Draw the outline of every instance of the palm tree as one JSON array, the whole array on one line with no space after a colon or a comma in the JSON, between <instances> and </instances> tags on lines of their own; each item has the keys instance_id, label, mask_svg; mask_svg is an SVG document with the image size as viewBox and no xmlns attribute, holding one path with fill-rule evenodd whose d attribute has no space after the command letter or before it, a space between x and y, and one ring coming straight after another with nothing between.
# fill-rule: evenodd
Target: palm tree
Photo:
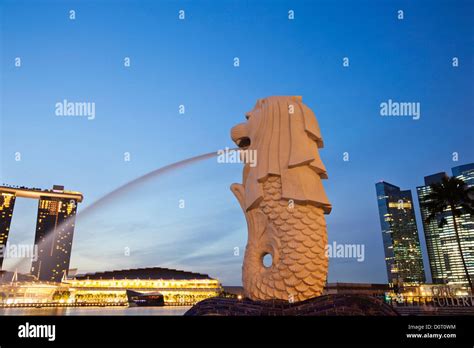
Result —
<instances>
[{"instance_id":1,"label":"palm tree","mask_svg":"<svg viewBox=\"0 0 474 348\"><path fill-rule=\"evenodd\" d=\"M425 222L429 224L432 220L439 220L438 224L440 228L448 223L443 213L449 208L452 216L456 239L465 273L467 279L472 293L474 293L474 289L463 254L459 235L457 218L464 214L474 215L474 201L473 197L474 193L474 187L468 188L465 182L457 178L447 176L442 178L442 182L430 185L431 191L426 197L426 202L422 206L428 210L429 214ZM437 218L441 215L441 219Z\"/></svg>"}]
</instances>

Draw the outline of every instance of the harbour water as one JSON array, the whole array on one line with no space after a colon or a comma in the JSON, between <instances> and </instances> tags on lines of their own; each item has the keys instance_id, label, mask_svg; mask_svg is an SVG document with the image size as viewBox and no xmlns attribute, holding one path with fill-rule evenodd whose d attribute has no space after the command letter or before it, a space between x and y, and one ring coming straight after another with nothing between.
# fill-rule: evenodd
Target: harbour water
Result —
<instances>
[{"instance_id":1,"label":"harbour water","mask_svg":"<svg viewBox=\"0 0 474 348\"><path fill-rule=\"evenodd\" d=\"M164 307L71 307L53 308L49 307L39 308L0 308L0 315L44 316L52 316L50 315L65 316L85 315L96 316L154 316L182 316L191 306L166 306Z\"/></svg>"}]
</instances>

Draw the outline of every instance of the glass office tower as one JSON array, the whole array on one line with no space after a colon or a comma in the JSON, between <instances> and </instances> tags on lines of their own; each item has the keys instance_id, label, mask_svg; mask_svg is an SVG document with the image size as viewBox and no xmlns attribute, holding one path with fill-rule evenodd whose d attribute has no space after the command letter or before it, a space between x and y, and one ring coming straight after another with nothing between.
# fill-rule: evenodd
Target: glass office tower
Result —
<instances>
[{"instance_id":1,"label":"glass office tower","mask_svg":"<svg viewBox=\"0 0 474 348\"><path fill-rule=\"evenodd\" d=\"M425 282L425 275L416 221L414 212L412 195L410 190L402 190L398 187L389 183L383 181L376 184L376 189L385 256L387 275L390 284L399 286L404 285L416 285Z\"/></svg>"},{"instance_id":2,"label":"glass office tower","mask_svg":"<svg viewBox=\"0 0 474 348\"><path fill-rule=\"evenodd\" d=\"M448 175L443 172L424 177L425 185L416 188L419 200L424 232L427 246L429 261L433 283L467 286L468 284L465 271L462 263L461 256L455 233L451 210L447 208L444 213L440 215L437 221L433 221L427 225L425 220L430 213L423 207L423 203L427 202L427 196L431 191L430 185L440 182L443 177ZM474 282L474 217L464 213L461 217L456 218L461 245L461 249L471 278ZM452 168L452 174L466 183L468 187L474 186L474 163L464 165ZM438 223L443 217L447 220L447 224L443 227L439 227Z\"/></svg>"}]
</instances>

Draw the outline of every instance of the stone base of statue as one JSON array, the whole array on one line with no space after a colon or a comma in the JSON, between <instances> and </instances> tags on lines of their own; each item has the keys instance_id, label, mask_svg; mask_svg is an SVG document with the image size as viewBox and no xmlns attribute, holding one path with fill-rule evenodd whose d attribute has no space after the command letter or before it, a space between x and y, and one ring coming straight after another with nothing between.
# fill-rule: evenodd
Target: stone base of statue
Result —
<instances>
[{"instance_id":1,"label":"stone base of statue","mask_svg":"<svg viewBox=\"0 0 474 348\"><path fill-rule=\"evenodd\" d=\"M217 297L204 300L198 303L185 313L186 316L397 316L398 314L392 307L380 300L371 296L359 295L325 295L299 302L291 303L279 300L261 301L253 301L249 299L240 299Z\"/></svg>"}]
</instances>

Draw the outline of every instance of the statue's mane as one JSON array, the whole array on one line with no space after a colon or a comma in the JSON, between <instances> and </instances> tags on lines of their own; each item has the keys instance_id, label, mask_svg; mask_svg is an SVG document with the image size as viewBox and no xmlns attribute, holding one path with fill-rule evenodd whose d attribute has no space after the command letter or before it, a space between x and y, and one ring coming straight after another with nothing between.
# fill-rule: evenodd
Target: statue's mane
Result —
<instances>
[{"instance_id":1,"label":"statue's mane","mask_svg":"<svg viewBox=\"0 0 474 348\"><path fill-rule=\"evenodd\" d=\"M263 197L262 184L269 175L276 175L281 177L282 189L282 198L321 206L327 214L331 211L331 206L326 196L321 180L327 178L327 173L325 167L320 158L318 149L323 147L323 142L318 124L314 114L302 101L302 97L288 96L277 96L258 100L253 110L248 113L249 120L247 126L252 142L248 150L257 150L256 167L246 166L244 178L245 193L245 206L247 210L255 208Z\"/></svg>"}]
</instances>

